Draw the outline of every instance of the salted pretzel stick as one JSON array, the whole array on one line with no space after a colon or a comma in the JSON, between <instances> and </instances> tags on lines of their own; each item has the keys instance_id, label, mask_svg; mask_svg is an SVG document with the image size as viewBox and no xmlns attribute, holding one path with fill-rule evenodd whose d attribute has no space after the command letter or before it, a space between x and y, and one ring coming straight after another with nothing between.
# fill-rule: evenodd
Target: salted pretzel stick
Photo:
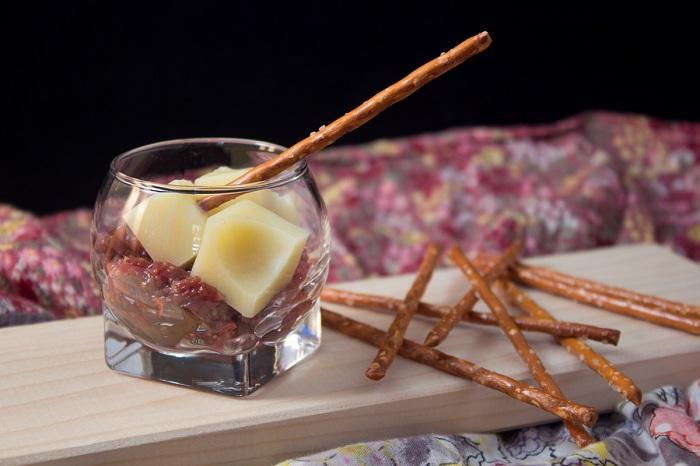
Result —
<instances>
[{"instance_id":1,"label":"salted pretzel stick","mask_svg":"<svg viewBox=\"0 0 700 466\"><path fill-rule=\"evenodd\" d=\"M700 320L668 313L655 307L648 307L641 304L575 287L540 276L523 267L515 266L513 270L516 279L522 283L565 298L613 312L636 318L696 335L700 335Z\"/></svg>"},{"instance_id":2,"label":"salted pretzel stick","mask_svg":"<svg viewBox=\"0 0 700 466\"><path fill-rule=\"evenodd\" d=\"M620 335L620 331L615 329L603 328L585 324L562 321L546 321L524 317L514 317L516 324L523 330L547 333L562 338L585 338L613 345L617 345ZM331 288L323 288L321 295L322 302L341 304L362 309L391 311L396 312L404 301L398 299ZM468 322L476 324L494 326L498 325L496 318L490 313L470 311L462 315L462 320ZM432 305L421 301L416 313L426 316L441 318L453 307Z\"/></svg>"},{"instance_id":3,"label":"salted pretzel stick","mask_svg":"<svg viewBox=\"0 0 700 466\"><path fill-rule=\"evenodd\" d=\"M457 323L464 315L471 311L477 300L475 289L473 285L469 290L456 305L441 318L428 333L425 339L424 344L428 346L437 346L446 338ZM503 272L515 259L520 252L522 244L517 240L512 243L494 264L490 267L485 276L485 280L491 281Z\"/></svg>"},{"instance_id":4,"label":"salted pretzel stick","mask_svg":"<svg viewBox=\"0 0 700 466\"><path fill-rule=\"evenodd\" d=\"M258 165L230 183L232 185L257 182L270 178L289 168L310 154L317 152L331 144L344 135L361 126L392 105L406 98L426 84L484 50L491 44L491 38L485 31L467 39L452 49L418 68L399 81L383 90L359 106L333 122L322 127L280 154ZM207 196L198 203L206 212L233 198L235 194Z\"/></svg>"},{"instance_id":5,"label":"salted pretzel stick","mask_svg":"<svg viewBox=\"0 0 700 466\"><path fill-rule=\"evenodd\" d=\"M510 341L517 352L528 367L534 378L544 391L551 395L564 398L560 389L535 352L529 344L503 304L490 288L486 281L461 251L458 247L452 247L448 252L448 257L459 267L476 290L481 298L488 306L498 321L499 325ZM578 445L587 445L594 440L582 427L569 422L565 418L565 425Z\"/></svg>"},{"instance_id":6,"label":"salted pretzel stick","mask_svg":"<svg viewBox=\"0 0 700 466\"><path fill-rule=\"evenodd\" d=\"M592 408L550 395L541 390L523 383L501 374L487 370L468 361L451 356L433 348L422 345L405 338L398 351L400 356L424 364L455 376L474 381L476 383L499 391L511 397L541 409L564 419L591 426L596 422L597 412ZM380 330L371 326L322 308L322 323L339 332L351 337L362 340L374 346L380 346L387 335Z\"/></svg>"},{"instance_id":7,"label":"salted pretzel stick","mask_svg":"<svg viewBox=\"0 0 700 466\"><path fill-rule=\"evenodd\" d=\"M412 318L418 307L420 300L426 289L436 265L439 253L439 248L431 244L426 251L413 283L388 330L387 335L376 356L366 371L366 376L373 380L379 380L383 378L388 368L393 361L403 341L405 332Z\"/></svg>"},{"instance_id":8,"label":"salted pretzel stick","mask_svg":"<svg viewBox=\"0 0 700 466\"><path fill-rule=\"evenodd\" d=\"M584 342L576 338L559 338L558 343L580 359L586 365L601 376L613 389L621 394L627 399L637 405L641 402L641 392L634 382L622 373L610 362L601 355L597 353ZM500 279L495 282L508 298L512 304L516 305L531 317L548 321L557 321L547 310L542 307L510 280Z\"/></svg>"},{"instance_id":9,"label":"salted pretzel stick","mask_svg":"<svg viewBox=\"0 0 700 466\"><path fill-rule=\"evenodd\" d=\"M670 313L685 317L689 317L700 318L700 306L692 305L673 301L650 295L646 295L622 288L602 284L594 281L572 276L544 267L533 266L525 264L519 263L518 266L528 270L530 272L553 281L564 283L569 286L591 291L596 293L605 294L621 300L624 300L636 303L649 307L655 307Z\"/></svg>"}]
</instances>

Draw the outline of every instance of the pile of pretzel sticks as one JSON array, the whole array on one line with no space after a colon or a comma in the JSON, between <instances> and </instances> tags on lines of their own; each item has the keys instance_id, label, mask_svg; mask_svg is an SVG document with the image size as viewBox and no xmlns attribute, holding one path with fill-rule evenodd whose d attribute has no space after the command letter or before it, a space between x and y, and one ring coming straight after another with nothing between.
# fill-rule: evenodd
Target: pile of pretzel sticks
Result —
<instances>
[{"instance_id":1,"label":"pile of pretzel sticks","mask_svg":"<svg viewBox=\"0 0 700 466\"><path fill-rule=\"evenodd\" d=\"M594 409L566 399L558 386L524 336L522 330L552 334L558 343L607 381L610 387L635 404L640 404L641 394L637 386L611 363L585 343L585 339L616 345L621 333L617 330L558 320L531 298L519 285L526 285L579 302L691 333L700 336L700 307L675 302L570 276L547 268L527 265L517 260L522 244L517 240L500 255L480 254L472 263L457 246L450 248L446 255L463 273L472 286L454 306L436 306L421 301L440 255L439 247L428 246L412 285L403 300L328 288L323 290L321 298L328 303L336 303L359 308L394 312L395 316L387 332L323 308L323 323L344 334L362 340L379 348L377 355L367 369L366 376L373 380L382 380L394 358L398 355L472 381L544 410L561 418L576 443L583 447L594 441L589 429L596 422L597 414ZM460 321L500 327L528 368L539 387L531 386L435 349ZM422 344L403 338L409 324L415 313L438 319ZM521 309L526 316L513 317L509 314L504 302ZM473 307L480 298L489 307L490 313L473 311Z\"/></svg>"}]
</instances>

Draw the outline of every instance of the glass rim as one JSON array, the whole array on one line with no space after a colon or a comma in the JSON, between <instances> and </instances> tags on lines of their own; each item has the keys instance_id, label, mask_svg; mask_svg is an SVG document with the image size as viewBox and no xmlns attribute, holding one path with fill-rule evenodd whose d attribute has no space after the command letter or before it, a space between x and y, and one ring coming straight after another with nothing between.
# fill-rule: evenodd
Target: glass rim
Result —
<instances>
[{"instance_id":1,"label":"glass rim","mask_svg":"<svg viewBox=\"0 0 700 466\"><path fill-rule=\"evenodd\" d=\"M144 190L156 192L171 192L195 194L208 193L219 194L249 192L264 189L276 188L298 180L308 171L308 165L305 160L301 160L279 174L267 180L233 186L187 186L173 185L145 180L125 173L117 168L117 164L121 161L140 152L184 144L228 144L251 145L269 149L267 152L278 154L287 149L282 145L259 140L243 138L217 137L201 137L197 138L187 138L166 140L137 147L117 155L111 162L109 172L116 179L125 184Z\"/></svg>"}]
</instances>

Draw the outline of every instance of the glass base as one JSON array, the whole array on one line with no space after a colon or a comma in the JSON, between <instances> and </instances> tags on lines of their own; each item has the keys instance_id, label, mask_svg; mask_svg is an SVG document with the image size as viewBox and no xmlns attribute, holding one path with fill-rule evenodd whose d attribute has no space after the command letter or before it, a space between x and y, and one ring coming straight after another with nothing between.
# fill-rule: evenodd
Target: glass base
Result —
<instances>
[{"instance_id":1,"label":"glass base","mask_svg":"<svg viewBox=\"0 0 700 466\"><path fill-rule=\"evenodd\" d=\"M320 306L318 302L300 324L282 340L270 343L262 343L252 351L232 356L159 351L138 341L127 328L123 326L108 308L104 305L105 339L105 357L108 367L123 374L206 390L232 396L246 396L251 394L275 376L284 372L312 354L319 347L321 340L321 321Z\"/></svg>"}]
</instances>

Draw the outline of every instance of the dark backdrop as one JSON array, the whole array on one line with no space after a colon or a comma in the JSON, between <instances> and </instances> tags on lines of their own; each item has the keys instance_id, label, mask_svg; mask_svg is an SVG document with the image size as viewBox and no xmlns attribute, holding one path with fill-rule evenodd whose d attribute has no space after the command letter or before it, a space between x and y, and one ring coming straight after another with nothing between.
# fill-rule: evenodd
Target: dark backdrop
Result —
<instances>
[{"instance_id":1,"label":"dark backdrop","mask_svg":"<svg viewBox=\"0 0 700 466\"><path fill-rule=\"evenodd\" d=\"M495 40L490 50L446 75L341 141L349 143L458 126L546 122L588 109L642 112L665 118L700 120L697 67L699 44L696 17L691 11L663 2L646 8L639 2L611 12L613 2L567 6L534 6L532 2L518 2L519 6L494 1L483 7L474 2L399 2L391 4L376 2L285 2L285 7L257 2L189 2L179 5L115 2L111 5L3 3L1 31L3 96L2 153L3 180L0 184L0 200L39 212L90 205L112 157L129 148L164 139L200 136L237 136L263 139L288 145L341 114L427 60L485 28Z\"/></svg>"}]
</instances>

